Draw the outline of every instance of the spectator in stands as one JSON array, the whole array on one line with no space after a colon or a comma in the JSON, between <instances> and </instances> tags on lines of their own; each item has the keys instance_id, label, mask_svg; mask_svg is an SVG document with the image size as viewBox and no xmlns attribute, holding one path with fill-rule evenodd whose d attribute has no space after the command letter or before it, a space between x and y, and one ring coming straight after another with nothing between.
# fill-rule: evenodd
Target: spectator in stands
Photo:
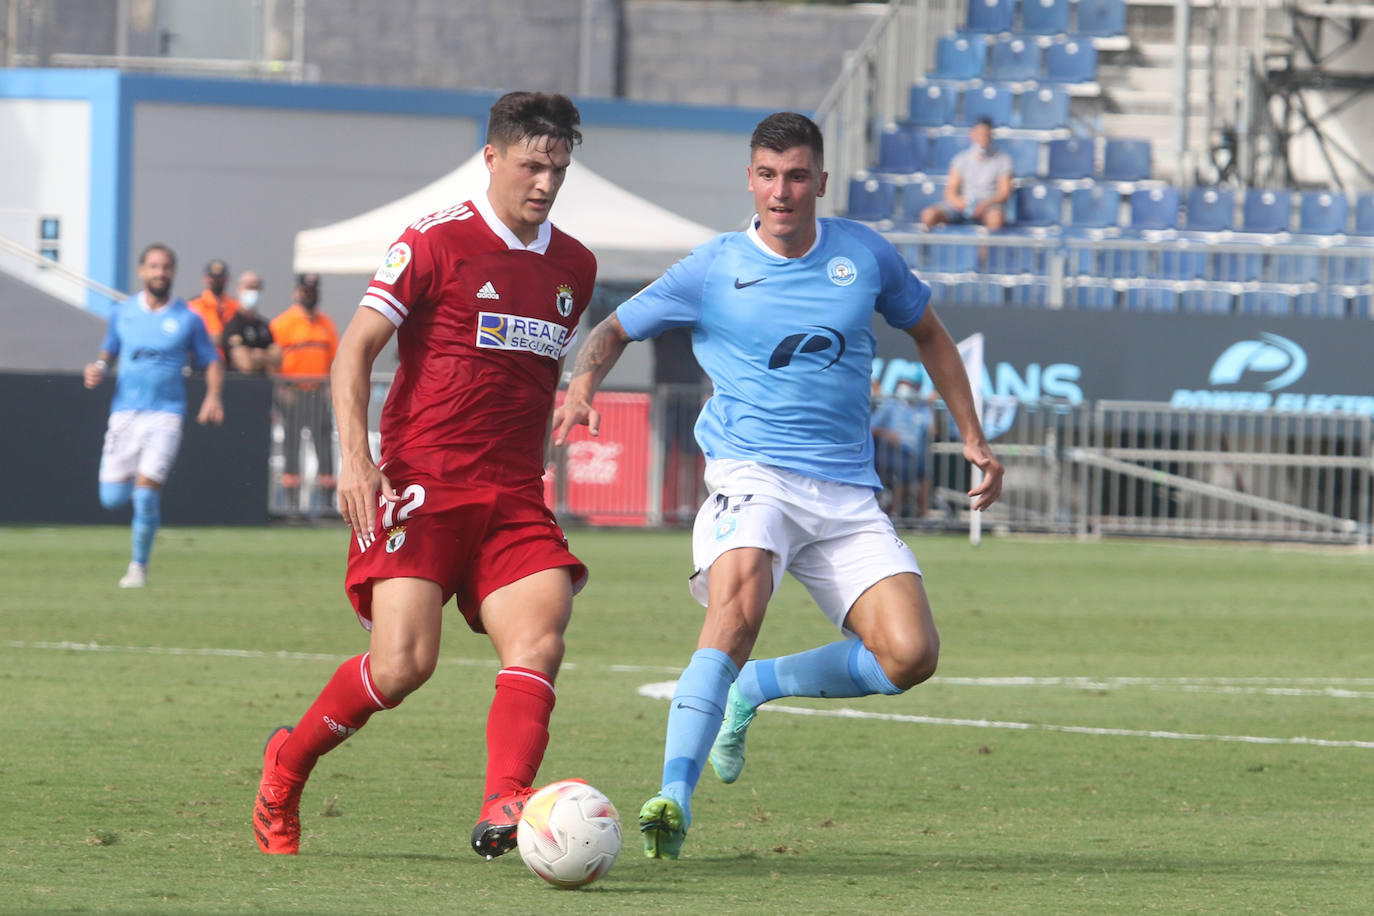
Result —
<instances>
[{"instance_id":1,"label":"spectator in stands","mask_svg":"<svg viewBox=\"0 0 1374 916\"><path fill-rule=\"evenodd\" d=\"M223 260L215 259L206 264L203 274L204 290L200 295L188 302L190 309L201 317L211 340L218 343L221 339L225 325L240 307L240 303L234 297L223 295L228 284L229 274L228 266ZM221 359L225 356L221 346Z\"/></svg>"},{"instance_id":2,"label":"spectator in stands","mask_svg":"<svg viewBox=\"0 0 1374 916\"><path fill-rule=\"evenodd\" d=\"M273 374L281 363L281 352L274 340L269 323L257 310L261 291L261 279L254 271L246 271L240 276L237 288L239 308L225 325L219 344L226 357L229 368L242 373Z\"/></svg>"},{"instance_id":3,"label":"spectator in stands","mask_svg":"<svg viewBox=\"0 0 1374 916\"><path fill-rule=\"evenodd\" d=\"M934 415L930 403L935 397L933 391L928 398L922 398L919 389L911 382L903 380L897 383L894 396L884 397L877 382L873 382L873 398L870 426L875 446L875 467L881 481L890 490L891 500L887 506L888 514L894 518L905 518L912 514L911 497L914 489L916 499L915 518L923 518L929 510L930 483L928 453Z\"/></svg>"},{"instance_id":4,"label":"spectator in stands","mask_svg":"<svg viewBox=\"0 0 1374 916\"><path fill-rule=\"evenodd\" d=\"M332 419L327 379L337 349L338 335L333 319L319 311L319 276L315 274L298 275L293 305L270 323L271 334L281 351L280 381L276 388L276 399L284 430L284 467L281 482L286 510L293 514L306 510L299 498L302 482L300 456L302 430L309 429L318 467L316 481L325 507L333 506L335 485L332 450Z\"/></svg>"},{"instance_id":5,"label":"spectator in stands","mask_svg":"<svg viewBox=\"0 0 1374 916\"><path fill-rule=\"evenodd\" d=\"M992 140L992 120L983 116L970 129L971 145L955 156L951 163L944 192L944 202L926 207L919 216L926 230L944 223L979 223L991 231L1001 230L1006 224L1006 204L1012 193L1013 162L1009 154L997 149Z\"/></svg>"}]
</instances>

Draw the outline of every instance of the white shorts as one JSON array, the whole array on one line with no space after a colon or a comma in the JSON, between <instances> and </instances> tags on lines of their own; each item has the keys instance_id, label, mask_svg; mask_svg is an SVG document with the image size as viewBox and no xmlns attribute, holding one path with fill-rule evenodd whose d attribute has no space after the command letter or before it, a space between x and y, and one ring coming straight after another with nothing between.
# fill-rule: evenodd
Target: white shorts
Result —
<instances>
[{"instance_id":1,"label":"white shorts","mask_svg":"<svg viewBox=\"0 0 1374 916\"><path fill-rule=\"evenodd\" d=\"M706 481L713 491L697 514L693 536L695 573L689 585L693 597L703 605L707 605L709 569L716 559L729 550L744 547L764 548L773 554L773 589L776 593L786 570L801 582L828 618L841 630L850 608L863 592L878 581L902 572L921 573L916 558L880 507L873 490L869 487L824 481L754 462L715 458L706 464Z\"/></svg>"},{"instance_id":2,"label":"white shorts","mask_svg":"<svg viewBox=\"0 0 1374 916\"><path fill-rule=\"evenodd\" d=\"M138 474L160 483L165 483L177 455L181 443L183 419L180 414L160 411L127 410L114 412L110 416L104 441L98 479L103 482L123 482Z\"/></svg>"}]
</instances>

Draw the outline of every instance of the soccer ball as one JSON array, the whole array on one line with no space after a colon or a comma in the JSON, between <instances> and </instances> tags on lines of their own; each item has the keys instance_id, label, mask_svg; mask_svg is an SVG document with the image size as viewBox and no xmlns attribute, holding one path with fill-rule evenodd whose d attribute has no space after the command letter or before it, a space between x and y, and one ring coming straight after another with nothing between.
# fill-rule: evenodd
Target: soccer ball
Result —
<instances>
[{"instance_id":1,"label":"soccer ball","mask_svg":"<svg viewBox=\"0 0 1374 916\"><path fill-rule=\"evenodd\" d=\"M569 888L587 885L607 873L617 858L622 840L617 810L604 794L581 780L564 780L544 786L526 801L517 830L518 848L523 861L537 875L558 887Z\"/></svg>"}]
</instances>

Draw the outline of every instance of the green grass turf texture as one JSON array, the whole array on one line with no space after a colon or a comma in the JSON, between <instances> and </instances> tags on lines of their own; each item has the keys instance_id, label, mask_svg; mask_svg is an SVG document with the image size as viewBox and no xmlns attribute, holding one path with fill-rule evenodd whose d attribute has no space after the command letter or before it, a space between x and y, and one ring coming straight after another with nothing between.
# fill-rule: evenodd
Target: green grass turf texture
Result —
<instances>
[{"instance_id":1,"label":"green grass turf texture","mask_svg":"<svg viewBox=\"0 0 1374 916\"><path fill-rule=\"evenodd\" d=\"M3 716L0 764L0 912L35 913L954 913L1370 913L1374 900L1374 749L1191 740L761 712L750 733L748 765L739 784L722 786L708 768L695 799L695 823L680 861L643 860L634 818L658 784L667 703L636 692L643 684L673 680L694 647L702 613L685 592L690 552L686 533L571 531L572 545L592 568L592 582L577 601L542 780L583 776L618 805L627 842L611 874L587 890L557 891L526 871L516 854L486 863L467 848L482 786L484 720L496 669L488 641L470 633L450 608L441 667L427 686L322 760L302 800L303 853L269 858L256 851L249 818L268 729L296 721L340 661L366 648L341 586L347 534L340 529L165 529L145 591L116 589L127 558L128 529L114 528L0 529ZM1374 741L1374 555L1347 551L1200 543L989 538L976 550L960 537L913 537L944 642L937 679L896 698L782 701L786 707L1208 735ZM791 579L772 602L757 655L808 649L836 635ZM996 686L959 679L1089 677L1103 684ZM1276 678L1277 693L1219 678ZM1160 679L1143 685L1108 681L1121 677Z\"/></svg>"}]
</instances>

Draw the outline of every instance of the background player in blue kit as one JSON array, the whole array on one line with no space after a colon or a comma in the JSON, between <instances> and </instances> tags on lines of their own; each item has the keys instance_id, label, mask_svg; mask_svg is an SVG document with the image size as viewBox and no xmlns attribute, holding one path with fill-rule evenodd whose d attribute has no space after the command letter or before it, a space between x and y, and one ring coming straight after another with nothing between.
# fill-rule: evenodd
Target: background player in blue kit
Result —
<instances>
[{"instance_id":1,"label":"background player in blue kit","mask_svg":"<svg viewBox=\"0 0 1374 916\"><path fill-rule=\"evenodd\" d=\"M200 317L180 298L171 296L171 284L175 271L175 254L165 245L152 244L141 253L137 269L143 290L114 306L98 358L84 368L84 386L95 389L117 358L119 366L99 471L100 501L106 509L116 509L133 501L132 558L119 587L128 588L145 586L148 560L160 521L160 494L180 446L186 402L184 370L189 363L206 371L207 390L196 419L202 424L222 422L223 365Z\"/></svg>"},{"instance_id":2,"label":"background player in blue kit","mask_svg":"<svg viewBox=\"0 0 1374 916\"><path fill-rule=\"evenodd\" d=\"M815 217L816 201L825 191L822 137L814 122L797 113L777 113L763 120L753 132L748 176L757 211L747 231L724 234L701 246L598 324L578 354L566 398L554 417L554 441L561 444L577 424L596 436L601 418L591 404L594 392L629 341L647 339L675 326L692 328L694 353L715 387L695 426L712 493L698 514L694 528L692 593L707 609L697 649L680 678L669 712L661 790L642 807L639 819L647 856L677 858L691 821L690 800L708 755L726 783L735 781L744 762L744 732L761 703L786 696L839 697L899 693L931 677L937 664L939 640L916 560L880 507L869 422L870 372L876 347L870 323L875 309L892 326L905 329L962 435L964 456L982 471L982 481L969 492L975 510L987 509L1001 492L1003 469L986 444L957 347L929 305L930 288L915 276L892 245L875 232L851 220ZM766 606L786 570L801 581L844 637L834 643L785 657L745 663L759 633Z\"/></svg>"}]
</instances>

